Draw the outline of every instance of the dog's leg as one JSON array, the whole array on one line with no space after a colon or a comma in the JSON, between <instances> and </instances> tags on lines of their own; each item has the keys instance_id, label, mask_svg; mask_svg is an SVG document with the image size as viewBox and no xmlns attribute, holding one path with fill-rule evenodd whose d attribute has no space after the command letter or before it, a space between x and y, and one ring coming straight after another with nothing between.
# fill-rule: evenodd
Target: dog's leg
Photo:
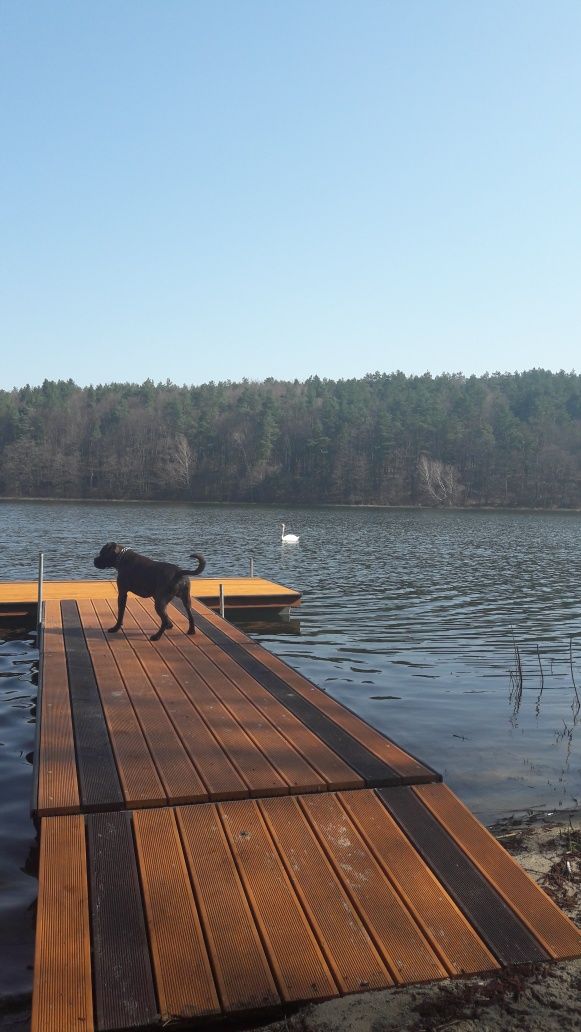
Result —
<instances>
[{"instance_id":1,"label":"dog's leg","mask_svg":"<svg viewBox=\"0 0 581 1032\"><path fill-rule=\"evenodd\" d=\"M150 636L150 640L155 641L159 640L167 629L171 629L173 625L167 614L166 607L170 599L166 597L154 599L154 607L161 620L161 625L159 630L154 634Z\"/></svg>"},{"instance_id":2,"label":"dog's leg","mask_svg":"<svg viewBox=\"0 0 581 1032\"><path fill-rule=\"evenodd\" d=\"M122 625L127 601L127 592L119 593L118 598L118 616L116 624L112 627L108 629L108 633L114 633L120 630Z\"/></svg>"},{"instance_id":3,"label":"dog's leg","mask_svg":"<svg viewBox=\"0 0 581 1032\"><path fill-rule=\"evenodd\" d=\"M189 622L189 625L187 633L191 635L195 634L195 630L194 617L191 606L191 601L190 584L188 580L179 591L177 596L181 599L187 614Z\"/></svg>"}]
</instances>

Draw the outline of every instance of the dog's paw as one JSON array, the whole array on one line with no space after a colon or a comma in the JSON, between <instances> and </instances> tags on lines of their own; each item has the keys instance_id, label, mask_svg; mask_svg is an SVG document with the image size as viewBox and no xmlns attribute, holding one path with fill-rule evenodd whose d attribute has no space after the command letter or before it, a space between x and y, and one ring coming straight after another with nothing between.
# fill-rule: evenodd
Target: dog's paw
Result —
<instances>
[{"instance_id":1,"label":"dog's paw","mask_svg":"<svg viewBox=\"0 0 581 1032\"><path fill-rule=\"evenodd\" d=\"M163 631L162 632L161 630L156 633L150 636L150 641L157 641L162 637Z\"/></svg>"},{"instance_id":2,"label":"dog's paw","mask_svg":"<svg viewBox=\"0 0 581 1032\"><path fill-rule=\"evenodd\" d=\"M189 635L193 635L196 633L196 629L194 625L192 625L192 626L188 628L187 634Z\"/></svg>"},{"instance_id":3,"label":"dog's paw","mask_svg":"<svg viewBox=\"0 0 581 1032\"><path fill-rule=\"evenodd\" d=\"M116 625L108 629L108 633L115 633L119 631L120 629L120 627Z\"/></svg>"},{"instance_id":4,"label":"dog's paw","mask_svg":"<svg viewBox=\"0 0 581 1032\"><path fill-rule=\"evenodd\" d=\"M166 624L166 630L172 629L174 626L174 625L169 619Z\"/></svg>"}]
</instances>

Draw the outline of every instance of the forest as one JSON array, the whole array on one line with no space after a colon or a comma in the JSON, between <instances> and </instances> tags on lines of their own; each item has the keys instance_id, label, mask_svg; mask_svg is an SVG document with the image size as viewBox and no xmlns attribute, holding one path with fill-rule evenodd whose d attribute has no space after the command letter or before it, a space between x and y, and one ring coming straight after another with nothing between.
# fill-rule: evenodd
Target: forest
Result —
<instances>
[{"instance_id":1,"label":"forest","mask_svg":"<svg viewBox=\"0 0 581 1032\"><path fill-rule=\"evenodd\" d=\"M400 372L371 374L359 379L335 380L312 377L305 381L223 382L187 387L171 383L111 384L81 387L68 380L0 392L0 496L28 497L352 504L581 508L581 375L535 369L526 372L465 377L461 374L408 376Z\"/></svg>"}]
</instances>

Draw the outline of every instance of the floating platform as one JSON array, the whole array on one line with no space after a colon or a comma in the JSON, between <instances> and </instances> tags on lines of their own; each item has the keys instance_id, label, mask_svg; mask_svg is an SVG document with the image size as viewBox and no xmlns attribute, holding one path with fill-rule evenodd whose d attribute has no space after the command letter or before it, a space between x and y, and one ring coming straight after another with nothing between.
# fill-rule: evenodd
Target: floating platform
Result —
<instances>
[{"instance_id":1,"label":"floating platform","mask_svg":"<svg viewBox=\"0 0 581 1032\"><path fill-rule=\"evenodd\" d=\"M581 955L581 933L428 767L198 601L193 602L198 632L188 637L185 614L170 606L174 627L157 643L148 638L159 622L150 601L130 597L123 634L108 635L115 611L115 597L103 595L45 601L34 808L40 827L40 861L32 1032L143 1030L183 1022L201 1025L227 1017L260 1022L291 1004L313 1002L353 992L494 970L506 964L557 960Z\"/></svg>"},{"instance_id":2,"label":"floating platform","mask_svg":"<svg viewBox=\"0 0 581 1032\"><path fill-rule=\"evenodd\" d=\"M205 1022L211 1016L263 1017L283 1005L319 1001L343 994L494 970L504 965L579 956L580 933L443 784L226 802L125 812L46 818L42 821L33 1032L60 1032L164 1027L173 1020Z\"/></svg>"},{"instance_id":3,"label":"floating platform","mask_svg":"<svg viewBox=\"0 0 581 1032\"><path fill-rule=\"evenodd\" d=\"M187 619L175 607L171 616L176 626L156 643L149 640L160 624L151 601L129 597L122 634L107 634L117 612L113 599L49 601L45 602L41 672L40 731L35 769L37 777L33 812L38 817L276 795L415 783L441 779L439 775L403 750L234 627L195 601L197 634L186 635Z\"/></svg>"},{"instance_id":4,"label":"floating platform","mask_svg":"<svg viewBox=\"0 0 581 1032\"><path fill-rule=\"evenodd\" d=\"M220 585L224 591L225 610L269 610L275 613L300 605L301 593L293 589L259 577L224 577L220 578L194 577L190 580L192 597L197 598L210 608L218 610L220 605ZM68 581L48 580L43 581L43 600L117 599L116 580L93 579ZM9 607L18 602L20 609L22 603L36 604L38 596L38 581L0 581L0 616L4 607Z\"/></svg>"}]
</instances>

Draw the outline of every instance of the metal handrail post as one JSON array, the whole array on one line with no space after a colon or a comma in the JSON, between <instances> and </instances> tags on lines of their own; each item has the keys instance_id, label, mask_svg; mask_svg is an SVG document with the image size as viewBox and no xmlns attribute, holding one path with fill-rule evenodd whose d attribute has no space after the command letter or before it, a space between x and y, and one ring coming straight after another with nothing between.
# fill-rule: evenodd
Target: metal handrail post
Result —
<instances>
[{"instance_id":1,"label":"metal handrail post","mask_svg":"<svg viewBox=\"0 0 581 1032\"><path fill-rule=\"evenodd\" d=\"M37 633L39 633L42 625L43 586L44 572L44 556L43 552L39 552L38 561L38 588L37 611Z\"/></svg>"}]
</instances>

